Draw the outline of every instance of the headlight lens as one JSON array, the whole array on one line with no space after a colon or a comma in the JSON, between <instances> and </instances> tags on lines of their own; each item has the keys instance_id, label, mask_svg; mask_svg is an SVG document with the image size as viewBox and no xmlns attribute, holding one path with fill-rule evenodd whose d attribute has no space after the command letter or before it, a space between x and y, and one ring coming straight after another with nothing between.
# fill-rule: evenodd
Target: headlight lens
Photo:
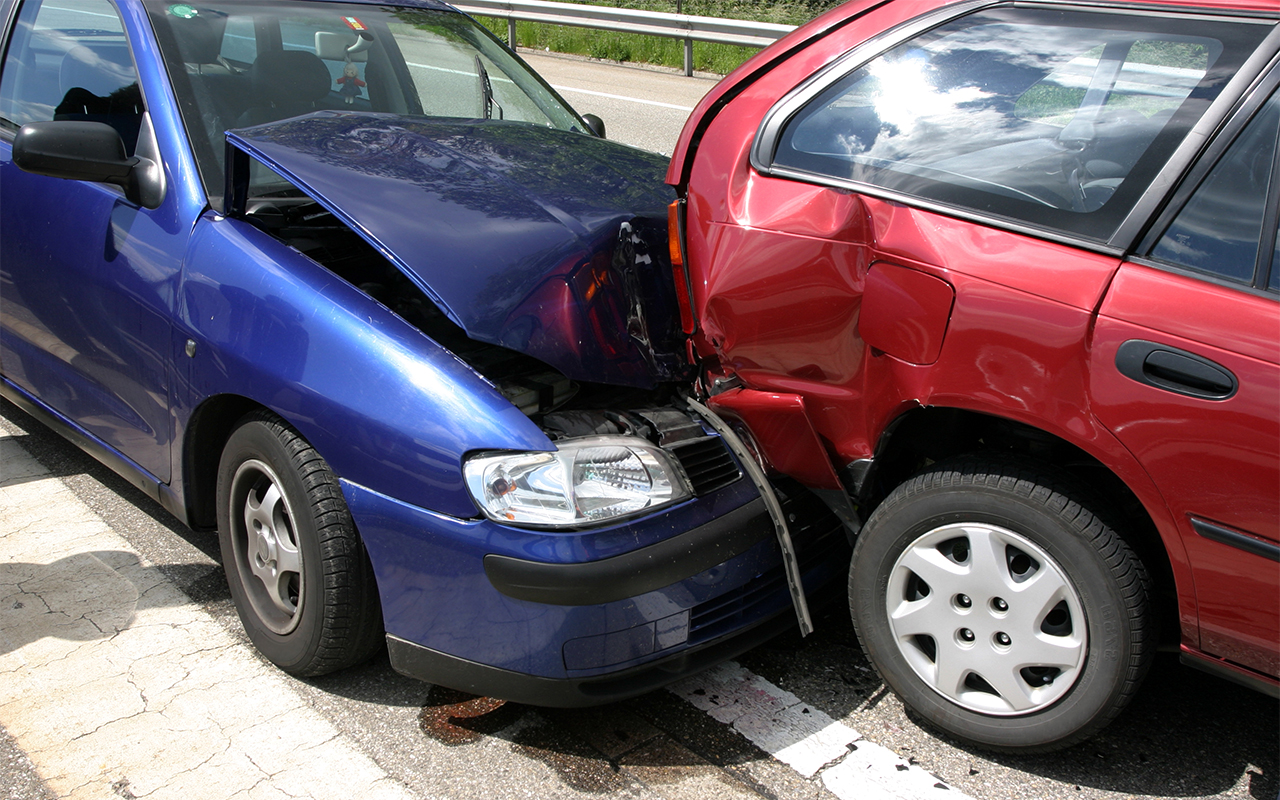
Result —
<instances>
[{"instance_id":1,"label":"headlight lens","mask_svg":"<svg viewBox=\"0 0 1280 800\"><path fill-rule=\"evenodd\" d=\"M561 441L556 452L523 453L475 456L464 463L464 475L471 494L488 517L505 523L538 527L570 527L588 525L646 512L691 496L686 480L664 451L643 439L621 436L607 436Z\"/></svg>"}]
</instances>

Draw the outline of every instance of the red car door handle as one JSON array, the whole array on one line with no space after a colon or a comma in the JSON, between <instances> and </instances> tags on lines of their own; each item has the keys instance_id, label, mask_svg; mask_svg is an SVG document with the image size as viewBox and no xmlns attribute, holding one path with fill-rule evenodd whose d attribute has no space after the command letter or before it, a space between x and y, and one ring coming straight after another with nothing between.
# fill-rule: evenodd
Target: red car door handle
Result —
<instances>
[{"instance_id":1,"label":"red car door handle","mask_svg":"<svg viewBox=\"0 0 1280 800\"><path fill-rule=\"evenodd\" d=\"M1121 345L1116 354L1116 366L1121 373L1138 382L1176 393L1209 400L1224 400L1233 396L1238 388L1238 380L1228 369L1206 358L1174 347L1142 340L1129 340Z\"/></svg>"}]
</instances>

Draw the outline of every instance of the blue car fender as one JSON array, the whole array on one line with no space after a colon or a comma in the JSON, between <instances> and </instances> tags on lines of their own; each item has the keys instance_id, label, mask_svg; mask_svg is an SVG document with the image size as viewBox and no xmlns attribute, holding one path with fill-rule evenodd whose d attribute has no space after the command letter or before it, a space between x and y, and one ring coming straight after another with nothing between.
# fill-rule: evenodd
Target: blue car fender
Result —
<instances>
[{"instance_id":1,"label":"blue car fender","mask_svg":"<svg viewBox=\"0 0 1280 800\"><path fill-rule=\"evenodd\" d=\"M465 363L381 304L304 255L240 220L206 213L192 234L180 295L180 318L192 343L188 382L192 409L207 398L234 394L273 410L292 425L321 453L340 477L412 505L457 518L476 517L477 510L464 485L460 468L463 455L474 450L553 450L545 434Z\"/></svg>"}]
</instances>

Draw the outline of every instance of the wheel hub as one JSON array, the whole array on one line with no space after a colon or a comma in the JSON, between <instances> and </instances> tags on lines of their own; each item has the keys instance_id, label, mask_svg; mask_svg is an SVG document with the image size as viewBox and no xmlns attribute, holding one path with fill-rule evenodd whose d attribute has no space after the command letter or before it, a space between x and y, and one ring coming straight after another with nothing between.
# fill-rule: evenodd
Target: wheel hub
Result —
<instances>
[{"instance_id":1,"label":"wheel hub","mask_svg":"<svg viewBox=\"0 0 1280 800\"><path fill-rule=\"evenodd\" d=\"M243 520L233 539L237 564L249 601L263 622L272 632L283 635L293 630L297 625L302 581L301 558L294 529L292 513L277 476L266 463L250 459L240 466L233 479L232 518Z\"/></svg>"},{"instance_id":2,"label":"wheel hub","mask_svg":"<svg viewBox=\"0 0 1280 800\"><path fill-rule=\"evenodd\" d=\"M255 533L256 555L255 562L259 572L264 571L274 574L277 559L276 555L277 547L274 535L271 529L263 526L256 520L252 520L251 524L258 529Z\"/></svg>"},{"instance_id":3,"label":"wheel hub","mask_svg":"<svg viewBox=\"0 0 1280 800\"><path fill-rule=\"evenodd\" d=\"M1043 549L1021 534L989 524L960 523L939 527L917 538L899 556L890 575L886 609L896 644L914 672L936 692L968 710L999 716L1023 715L1043 709L1060 699L1078 679L1087 651L1085 619L1078 593L1059 565Z\"/></svg>"}]
</instances>

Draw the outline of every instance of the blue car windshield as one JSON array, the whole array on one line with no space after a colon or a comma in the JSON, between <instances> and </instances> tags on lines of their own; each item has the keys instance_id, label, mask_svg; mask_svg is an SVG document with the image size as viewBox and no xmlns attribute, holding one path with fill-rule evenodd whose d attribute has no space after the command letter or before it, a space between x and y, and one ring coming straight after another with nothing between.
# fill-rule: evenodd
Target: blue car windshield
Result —
<instances>
[{"instance_id":1,"label":"blue car windshield","mask_svg":"<svg viewBox=\"0 0 1280 800\"><path fill-rule=\"evenodd\" d=\"M322 110L347 110L430 117L503 120L567 130L586 130L581 120L545 83L486 30L466 16L444 7L351 4L295 0L291 2L233 2L209 4L147 2L147 8L158 38L207 191L214 198L223 192L224 130L263 124Z\"/></svg>"}]
</instances>

